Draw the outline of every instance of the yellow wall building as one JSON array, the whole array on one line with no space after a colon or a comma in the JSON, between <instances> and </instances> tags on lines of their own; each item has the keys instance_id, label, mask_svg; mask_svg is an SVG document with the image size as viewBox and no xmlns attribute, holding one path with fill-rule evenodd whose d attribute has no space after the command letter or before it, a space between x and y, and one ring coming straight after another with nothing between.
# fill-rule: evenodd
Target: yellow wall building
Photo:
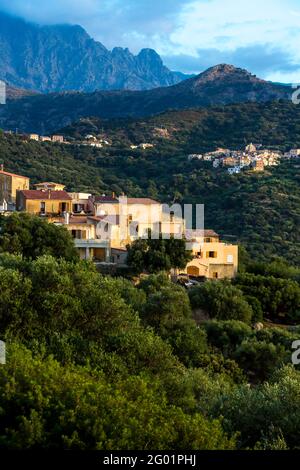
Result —
<instances>
[{"instance_id":1,"label":"yellow wall building","mask_svg":"<svg viewBox=\"0 0 300 470\"><path fill-rule=\"evenodd\" d=\"M148 236L150 230L152 235L169 234L180 238L184 235L185 227L185 222L182 217L171 210L166 212L162 204L150 198L128 198L124 196L118 198L106 196L94 198L93 202L95 217L97 216L101 234L105 237L108 231L113 248L123 248L137 239Z\"/></svg>"},{"instance_id":2,"label":"yellow wall building","mask_svg":"<svg viewBox=\"0 0 300 470\"><path fill-rule=\"evenodd\" d=\"M189 234L188 248L193 252L194 258L191 262L189 262L184 272L191 276L198 277L202 277L210 279L217 279L232 278L236 276L238 268L238 246L221 242L219 236L214 231L208 230L202 231L195 231Z\"/></svg>"},{"instance_id":3,"label":"yellow wall building","mask_svg":"<svg viewBox=\"0 0 300 470\"><path fill-rule=\"evenodd\" d=\"M72 208L72 199L67 192L63 191L39 190L27 190L23 191L17 191L17 210L21 211L25 211L31 214L39 215L44 216L50 216L56 214L61 214L65 212L71 212Z\"/></svg>"},{"instance_id":4,"label":"yellow wall building","mask_svg":"<svg viewBox=\"0 0 300 470\"><path fill-rule=\"evenodd\" d=\"M0 172L0 203L3 203L4 199L8 204L15 204L16 200L17 190L28 190L29 188L30 181L28 177L26 177L7 172L1 169Z\"/></svg>"},{"instance_id":5,"label":"yellow wall building","mask_svg":"<svg viewBox=\"0 0 300 470\"><path fill-rule=\"evenodd\" d=\"M56 183L47 182L35 185L37 190L17 190L17 210L47 217L50 222L60 225L64 225L71 234L82 259L91 259L95 261L122 264L126 262L126 246L140 238L147 237L150 229L152 235L174 236L180 238L187 237L187 249L193 252L193 258L182 273L199 278L214 279L234 278L238 269L238 246L222 242L218 234L211 230L187 231L184 218L176 211L176 207L168 209L158 202L148 198L131 198L110 196L92 197L88 194L78 193L68 193L64 190L64 186Z\"/></svg>"}]
</instances>

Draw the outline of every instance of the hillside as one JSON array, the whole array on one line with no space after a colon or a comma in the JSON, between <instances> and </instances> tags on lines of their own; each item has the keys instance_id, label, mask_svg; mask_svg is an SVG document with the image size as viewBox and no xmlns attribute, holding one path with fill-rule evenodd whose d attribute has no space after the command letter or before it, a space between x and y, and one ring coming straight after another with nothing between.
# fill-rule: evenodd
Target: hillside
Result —
<instances>
[{"instance_id":1,"label":"hillside","mask_svg":"<svg viewBox=\"0 0 300 470\"><path fill-rule=\"evenodd\" d=\"M199 162L188 162L186 156L179 152L166 154L161 159L157 152L149 153L137 152L133 155L115 151L106 151L78 146L61 146L57 144L42 144L35 142L26 143L13 136L0 136L0 158L8 171L13 171L31 177L33 183L43 180L52 180L66 184L68 190L92 192L100 194L114 191L119 195L122 191L131 196L149 196L165 202L204 203L206 211L206 226L214 229L230 240L237 240L246 246L252 258L270 260L272 256L283 256L292 264L299 264L300 254L300 163L287 162L262 174L244 173L240 175L230 176L221 170L213 171L210 166Z\"/></svg>"},{"instance_id":2,"label":"hillside","mask_svg":"<svg viewBox=\"0 0 300 470\"><path fill-rule=\"evenodd\" d=\"M6 88L6 96L7 100L15 100L20 99L26 97L34 96L38 94L37 92L32 91L20 88L13 87L9 85L7 85Z\"/></svg>"},{"instance_id":3,"label":"hillside","mask_svg":"<svg viewBox=\"0 0 300 470\"><path fill-rule=\"evenodd\" d=\"M186 77L182 74L171 72L163 63L160 57L153 49L143 49L136 57L127 49L117 47L110 51L99 42L93 40L82 27L69 25L39 26L0 12L0 79L16 87L39 91L44 93L71 90L79 90L89 92L99 89L106 90L126 89L141 90L176 84Z\"/></svg>"},{"instance_id":4,"label":"hillside","mask_svg":"<svg viewBox=\"0 0 300 470\"><path fill-rule=\"evenodd\" d=\"M149 142L154 143L159 154L175 151L179 151L187 153L199 153L213 150L219 147L235 149L240 149L250 142L261 143L264 147L277 148L284 151L296 147L300 147L300 107L288 101L260 103L247 103L190 110L166 112L153 117L136 119L119 119L109 120L97 118L84 118L58 131L68 138L79 140L83 140L88 133L111 141L114 147L128 149L131 144L139 144L143 142Z\"/></svg>"},{"instance_id":5,"label":"hillside","mask_svg":"<svg viewBox=\"0 0 300 470\"><path fill-rule=\"evenodd\" d=\"M170 110L176 110L249 102L263 103L282 99L289 100L291 96L291 88L261 80L244 70L223 64L212 68L196 77L184 81L174 86L142 91L118 91L86 93L57 93L23 98L0 109L0 126L5 129L13 129L17 127L24 132L48 133L69 125L78 119L86 117L113 118L150 116Z\"/></svg>"}]
</instances>

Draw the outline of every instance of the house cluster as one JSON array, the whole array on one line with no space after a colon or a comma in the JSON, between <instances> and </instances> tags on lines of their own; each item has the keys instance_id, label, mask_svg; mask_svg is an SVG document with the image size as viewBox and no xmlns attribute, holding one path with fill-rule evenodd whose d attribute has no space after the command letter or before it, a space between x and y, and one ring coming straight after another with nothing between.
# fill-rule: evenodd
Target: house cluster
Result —
<instances>
[{"instance_id":1,"label":"house cluster","mask_svg":"<svg viewBox=\"0 0 300 470\"><path fill-rule=\"evenodd\" d=\"M95 136L91 134L87 134L82 142L80 142L81 145L88 146L96 148L102 148L106 146L110 146L111 144L111 142L105 139L100 139Z\"/></svg>"},{"instance_id":2,"label":"house cluster","mask_svg":"<svg viewBox=\"0 0 300 470\"><path fill-rule=\"evenodd\" d=\"M155 147L155 145L150 143L142 143L138 145L130 145L130 147L132 150L139 149L146 150L151 149Z\"/></svg>"},{"instance_id":3,"label":"house cluster","mask_svg":"<svg viewBox=\"0 0 300 470\"><path fill-rule=\"evenodd\" d=\"M31 140L39 142L44 142L61 143L65 143L64 138L64 136L60 135L45 136L41 136L38 134L29 134L28 137L29 140Z\"/></svg>"},{"instance_id":4,"label":"house cluster","mask_svg":"<svg viewBox=\"0 0 300 470\"><path fill-rule=\"evenodd\" d=\"M222 148L218 148L217 150L203 154L192 154L187 157L189 161L196 159L212 163L213 168L225 168L229 174L236 174L241 173L242 170L250 170L260 172L264 171L265 167L276 166L279 164L282 159L300 158L300 149L293 149L288 152L283 154L282 152L273 150L263 149L261 144L255 145L251 143L244 150L238 151Z\"/></svg>"},{"instance_id":5,"label":"house cluster","mask_svg":"<svg viewBox=\"0 0 300 470\"><path fill-rule=\"evenodd\" d=\"M98 196L86 193L67 192L64 185L51 182L44 182L34 185L34 189L30 189L30 180L26 177L6 172L2 167L0 171L0 213L7 215L14 211L20 211L30 213L46 219L51 223L65 227L73 237L75 245L82 259L91 259L96 262L112 265L126 265L127 255L127 246L131 244L136 240L153 234L187 238L187 249L193 252L193 258L184 269L177 273L205 279L215 279L232 278L236 275L238 267L238 246L222 242L218 234L211 230L187 230L184 217L178 215L173 210L166 211L165 206L154 200L147 198L128 198L124 195L118 197L114 194Z\"/></svg>"}]
</instances>

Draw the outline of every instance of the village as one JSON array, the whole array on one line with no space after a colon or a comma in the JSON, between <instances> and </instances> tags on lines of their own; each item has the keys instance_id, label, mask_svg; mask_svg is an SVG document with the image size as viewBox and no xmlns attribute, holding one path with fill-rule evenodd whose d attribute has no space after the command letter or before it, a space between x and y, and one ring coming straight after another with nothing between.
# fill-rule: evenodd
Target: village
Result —
<instances>
[{"instance_id":1,"label":"village","mask_svg":"<svg viewBox=\"0 0 300 470\"><path fill-rule=\"evenodd\" d=\"M0 171L0 214L8 216L14 212L23 212L40 217L51 223L64 227L70 232L81 259L91 260L96 263L108 266L126 266L127 258L127 248L136 240L145 238L149 233L159 236L186 239L187 249L192 252L193 258L187 265L185 269L174 274L189 276L200 279L215 279L234 278L238 269L238 246L223 242L214 230L200 229L188 229L185 218L171 207L167 211L165 206L159 202L150 198L130 198L123 194L118 196L113 193L99 196L91 194L78 192L67 192L64 185L52 182L43 182L36 184L31 189L30 178L5 171L2 164Z\"/></svg>"},{"instance_id":2,"label":"village","mask_svg":"<svg viewBox=\"0 0 300 470\"><path fill-rule=\"evenodd\" d=\"M261 144L255 144L251 143L245 147L245 149L240 151L221 148L219 148L214 151L203 154L191 154L187 157L189 161L198 160L212 163L213 169L224 168L231 175L238 174L245 170L251 170L257 172L263 172L266 167L277 166L283 160L295 159L300 157L300 149L291 149L289 152L283 153L278 150L272 150L264 149Z\"/></svg>"}]
</instances>

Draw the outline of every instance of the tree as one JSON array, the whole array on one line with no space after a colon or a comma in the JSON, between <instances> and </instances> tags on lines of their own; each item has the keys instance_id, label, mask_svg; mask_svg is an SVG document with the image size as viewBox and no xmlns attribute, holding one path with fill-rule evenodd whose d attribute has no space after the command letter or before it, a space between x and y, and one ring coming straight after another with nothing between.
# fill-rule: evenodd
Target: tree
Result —
<instances>
[{"instance_id":1,"label":"tree","mask_svg":"<svg viewBox=\"0 0 300 470\"><path fill-rule=\"evenodd\" d=\"M183 288L175 286L169 286L167 287L162 287L161 290L149 295L146 303L143 308L142 317L146 324L155 328L156 331L160 333L166 329L169 330L180 321L191 318L192 316L188 295Z\"/></svg>"},{"instance_id":2,"label":"tree","mask_svg":"<svg viewBox=\"0 0 300 470\"><path fill-rule=\"evenodd\" d=\"M91 371L89 367L63 366L51 357L46 358L40 355L33 356L25 347L14 344L8 346L8 358L7 365L0 369L0 449L35 449L96 450L150 450L154 448L177 450L189 448L197 450L222 449L233 449L235 445L234 439L229 439L223 431L220 421L208 419L199 413L187 414L180 408L169 404L166 394L160 389L158 380L132 376L120 378L113 382L103 375L102 371Z\"/></svg>"},{"instance_id":3,"label":"tree","mask_svg":"<svg viewBox=\"0 0 300 470\"><path fill-rule=\"evenodd\" d=\"M193 308L200 308L205 310L209 314L210 318L216 318L220 320L228 320L232 319L245 321L248 324L251 320L253 315L253 311L251 307L243 297L243 292L227 281L216 282L214 281L209 281L195 287L189 291L190 298Z\"/></svg>"},{"instance_id":4,"label":"tree","mask_svg":"<svg viewBox=\"0 0 300 470\"><path fill-rule=\"evenodd\" d=\"M252 448L256 446L259 448L272 449L277 441L277 448L299 449L300 435L300 430L299 426L300 418L300 373L290 365L282 368L274 373L269 381L255 387L249 387L246 385L232 389L224 394L222 399L217 405L213 414L218 415L220 412L224 418L223 424L228 433L239 432L238 445L239 448Z\"/></svg>"},{"instance_id":5,"label":"tree","mask_svg":"<svg viewBox=\"0 0 300 470\"><path fill-rule=\"evenodd\" d=\"M133 244L128 246L128 264L138 273L147 272L152 273L156 273L160 271L169 271L173 268L178 269L184 269L188 263L192 258L191 252L186 250L186 241L183 239L176 239L172 237L168 240L161 239L156 240L149 238L146 240L136 240Z\"/></svg>"},{"instance_id":6,"label":"tree","mask_svg":"<svg viewBox=\"0 0 300 470\"><path fill-rule=\"evenodd\" d=\"M260 303L263 311L264 316L272 320L276 320L288 322L295 322L299 321L300 315L300 287L297 282L289 279L282 279L277 277L257 275L249 273L245 273L243 274L239 274L234 281L235 286L243 292L245 296L256 297Z\"/></svg>"},{"instance_id":7,"label":"tree","mask_svg":"<svg viewBox=\"0 0 300 470\"><path fill-rule=\"evenodd\" d=\"M69 261L78 261L78 255L71 236L69 232L63 227L57 226L46 221L38 217L25 213L14 213L8 217L0 216L0 251L10 253L21 254L26 258L35 259L40 256L46 255L50 255L57 258L63 258Z\"/></svg>"}]
</instances>

